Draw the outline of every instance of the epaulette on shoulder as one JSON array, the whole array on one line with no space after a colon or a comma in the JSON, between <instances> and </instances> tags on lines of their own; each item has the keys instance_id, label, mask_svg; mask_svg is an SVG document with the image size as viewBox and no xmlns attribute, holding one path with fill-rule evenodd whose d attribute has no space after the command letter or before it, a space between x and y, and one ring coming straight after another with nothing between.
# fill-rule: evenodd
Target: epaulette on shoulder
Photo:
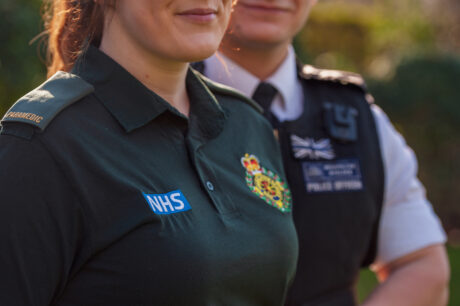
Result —
<instances>
[{"instance_id":1,"label":"epaulette on shoulder","mask_svg":"<svg viewBox=\"0 0 460 306\"><path fill-rule=\"evenodd\" d=\"M334 82L339 83L345 85L354 85L359 87L365 91L367 91L367 87L365 82L361 75L355 73L337 70L320 69L310 65L304 65L301 70L300 73L301 76L306 79L312 79L316 80Z\"/></svg>"},{"instance_id":2,"label":"epaulette on shoulder","mask_svg":"<svg viewBox=\"0 0 460 306\"><path fill-rule=\"evenodd\" d=\"M242 93L237 90L233 88L213 81L196 71L194 71L197 76L201 79L213 94L217 94L229 96L236 98L243 101L251 106L257 111L262 114L264 110L255 102Z\"/></svg>"},{"instance_id":3,"label":"epaulette on shoulder","mask_svg":"<svg viewBox=\"0 0 460 306\"><path fill-rule=\"evenodd\" d=\"M38 128L43 131L52 120L64 109L73 103L79 100L94 91L94 87L79 77L70 73L59 71L41 85L18 100L6 113L1 121L2 125L9 122L24 123L31 125Z\"/></svg>"}]
</instances>

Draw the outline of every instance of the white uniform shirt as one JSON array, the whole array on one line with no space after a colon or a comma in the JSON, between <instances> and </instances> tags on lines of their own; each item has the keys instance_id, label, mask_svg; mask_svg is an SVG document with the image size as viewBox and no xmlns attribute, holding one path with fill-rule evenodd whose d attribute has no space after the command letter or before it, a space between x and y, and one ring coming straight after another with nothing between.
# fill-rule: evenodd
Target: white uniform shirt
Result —
<instances>
[{"instance_id":1,"label":"white uniform shirt","mask_svg":"<svg viewBox=\"0 0 460 306\"><path fill-rule=\"evenodd\" d=\"M417 177L417 162L413 151L408 147L403 138L394 128L385 114L377 105L372 105L371 110L376 122L377 131L381 148L384 170L385 183L384 188L384 199L379 229L377 255L373 267L377 268L405 255L430 245L446 242L446 236L440 223L425 195L425 190ZM269 83L278 90L271 107L271 111L280 121L295 120L302 114L304 102L303 87L297 76L297 67L294 49L290 47L287 57L275 73L264 81ZM260 80L223 55L217 54L205 60L205 69L204 74L213 80L235 88L251 98Z\"/></svg>"}]
</instances>

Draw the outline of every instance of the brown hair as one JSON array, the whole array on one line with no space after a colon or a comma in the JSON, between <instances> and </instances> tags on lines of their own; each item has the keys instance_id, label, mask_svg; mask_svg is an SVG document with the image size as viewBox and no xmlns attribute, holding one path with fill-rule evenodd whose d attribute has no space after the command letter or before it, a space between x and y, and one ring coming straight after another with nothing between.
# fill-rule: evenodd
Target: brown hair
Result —
<instances>
[{"instance_id":1,"label":"brown hair","mask_svg":"<svg viewBox=\"0 0 460 306\"><path fill-rule=\"evenodd\" d=\"M45 33L48 37L47 42L47 62L48 76L50 76L59 70L68 71L72 69L78 56L91 44L99 45L102 35L104 23L104 17L109 7L115 5L115 0L44 0L44 9L43 18L45 26Z\"/></svg>"}]
</instances>

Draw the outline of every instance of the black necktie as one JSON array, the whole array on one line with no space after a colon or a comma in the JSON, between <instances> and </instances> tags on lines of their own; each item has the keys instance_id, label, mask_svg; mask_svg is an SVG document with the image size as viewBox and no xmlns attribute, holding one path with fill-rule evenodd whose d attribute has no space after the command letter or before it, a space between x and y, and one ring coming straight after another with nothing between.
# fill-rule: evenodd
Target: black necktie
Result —
<instances>
[{"instance_id":1,"label":"black necktie","mask_svg":"<svg viewBox=\"0 0 460 306\"><path fill-rule=\"evenodd\" d=\"M278 92L276 88L274 88L271 84L264 82L260 82L253 95L252 98L254 100L263 108L265 112L269 112L270 108L271 105L275 96Z\"/></svg>"},{"instance_id":2,"label":"black necktie","mask_svg":"<svg viewBox=\"0 0 460 306\"><path fill-rule=\"evenodd\" d=\"M253 95L252 98L255 101L263 108L265 117L271 122L274 127L276 127L278 121L276 117L270 112L270 108L274 98L278 92L277 89L270 84L265 82L260 82Z\"/></svg>"}]
</instances>

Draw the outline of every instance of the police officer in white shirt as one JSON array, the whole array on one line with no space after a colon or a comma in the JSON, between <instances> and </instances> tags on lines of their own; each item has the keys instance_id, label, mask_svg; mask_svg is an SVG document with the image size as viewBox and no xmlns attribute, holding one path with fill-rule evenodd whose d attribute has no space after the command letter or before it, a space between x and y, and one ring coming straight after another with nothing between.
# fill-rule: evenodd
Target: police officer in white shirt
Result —
<instances>
[{"instance_id":1,"label":"police officer in white shirt","mask_svg":"<svg viewBox=\"0 0 460 306\"><path fill-rule=\"evenodd\" d=\"M232 20L219 52L202 63L197 63L196 68L212 79L238 89L258 102L273 125L281 145L285 167L293 193L294 205L293 211L300 242L300 253L296 279L287 297L286 305L345 306L356 305L354 286L361 267L372 266L381 283L367 299L363 305L447 305L449 269L444 244L446 237L441 225L425 195L425 190L417 178L417 164L414 154L380 108L373 103L360 76L352 73L319 69L298 64L291 42L293 38L305 23L315 0L239 0L233 12Z\"/></svg>"}]
</instances>

